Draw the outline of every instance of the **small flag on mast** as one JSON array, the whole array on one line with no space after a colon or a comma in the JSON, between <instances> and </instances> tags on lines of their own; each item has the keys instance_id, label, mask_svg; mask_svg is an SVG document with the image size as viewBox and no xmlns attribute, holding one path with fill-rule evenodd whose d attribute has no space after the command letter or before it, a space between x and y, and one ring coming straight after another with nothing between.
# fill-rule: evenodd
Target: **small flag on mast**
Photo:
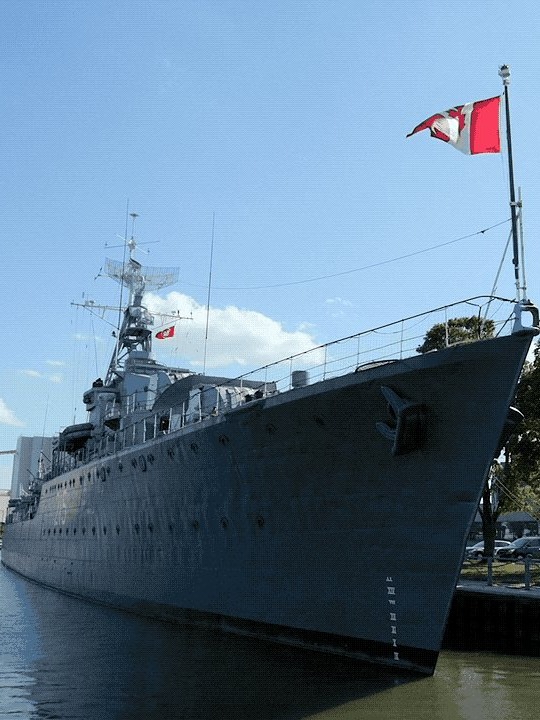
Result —
<instances>
[{"instance_id":1,"label":"small flag on mast","mask_svg":"<svg viewBox=\"0 0 540 720\"><path fill-rule=\"evenodd\" d=\"M169 338L174 336L175 330L175 326L171 326L167 328L160 331L156 333L155 337L160 340Z\"/></svg>"},{"instance_id":2,"label":"small flag on mast","mask_svg":"<svg viewBox=\"0 0 540 720\"><path fill-rule=\"evenodd\" d=\"M465 104L434 115L417 125L407 137L426 129L430 130L431 136L449 143L465 154L500 153L499 111L500 105L500 96Z\"/></svg>"}]
</instances>

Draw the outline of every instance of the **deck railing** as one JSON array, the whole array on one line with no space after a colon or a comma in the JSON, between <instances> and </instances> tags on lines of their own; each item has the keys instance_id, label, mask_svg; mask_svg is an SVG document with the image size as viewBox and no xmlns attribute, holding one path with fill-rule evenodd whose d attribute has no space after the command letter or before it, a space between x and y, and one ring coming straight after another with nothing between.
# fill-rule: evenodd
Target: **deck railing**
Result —
<instances>
[{"instance_id":1,"label":"deck railing","mask_svg":"<svg viewBox=\"0 0 540 720\"><path fill-rule=\"evenodd\" d=\"M277 393L282 393L303 384L311 384L366 368L373 364L388 362L416 355L428 331L435 325L440 324L442 344L452 344L452 331L448 321L453 318L476 316L483 322L477 325L482 328L484 320L491 321L494 335L510 334L515 316L515 301L497 296L480 296L444 306L310 349L228 380L226 386L237 390L239 404ZM197 407L174 407L148 414L144 407L134 403L124 429L115 432L111 431L100 441L72 456L66 456L53 467L53 477L97 458L105 457L128 447L146 443L159 436L213 416L218 416L231 409L230 401L226 406L220 402L220 390L224 385L208 386L201 391ZM215 391L216 402L209 412L203 409L210 404L203 401L202 394Z\"/></svg>"}]
</instances>

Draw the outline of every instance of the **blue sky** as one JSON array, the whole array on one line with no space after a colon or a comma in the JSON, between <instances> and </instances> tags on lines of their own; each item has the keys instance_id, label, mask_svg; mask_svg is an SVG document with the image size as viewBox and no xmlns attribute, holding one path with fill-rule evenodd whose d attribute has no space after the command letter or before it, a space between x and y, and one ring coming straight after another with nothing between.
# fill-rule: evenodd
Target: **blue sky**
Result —
<instances>
[{"instance_id":1,"label":"blue sky","mask_svg":"<svg viewBox=\"0 0 540 720\"><path fill-rule=\"evenodd\" d=\"M112 349L109 325L70 304L85 297L107 304L118 303L118 286L100 274L105 256L121 260L118 236L124 234L126 206L139 214L135 233L148 253L138 257L146 265L180 267L179 283L152 300L154 309L190 311L195 319L179 326L162 359L201 370L201 319L206 301L213 214L215 230L208 357L212 369L261 364L294 351L470 296L490 292L509 232L509 223L472 238L395 262L363 268L477 232L509 218L506 154L468 157L424 134L405 140L405 135L425 117L458 104L500 94L499 64L512 67L511 104L516 183L523 188L529 296L540 302L538 283L540 212L537 115L540 71L540 22L536 4L522 1L515 19L505 1L479 2L455 10L422 2L303 1L173 0L94 2L14 0L3 5L0 33L2 52L1 88L3 101L1 208L3 345L0 362L0 449L13 449L18 435L52 434L75 419L82 421L80 394L105 369ZM514 296L513 275L508 265L498 288L501 295ZM9 485L11 457L0 457L0 487Z\"/></svg>"}]
</instances>

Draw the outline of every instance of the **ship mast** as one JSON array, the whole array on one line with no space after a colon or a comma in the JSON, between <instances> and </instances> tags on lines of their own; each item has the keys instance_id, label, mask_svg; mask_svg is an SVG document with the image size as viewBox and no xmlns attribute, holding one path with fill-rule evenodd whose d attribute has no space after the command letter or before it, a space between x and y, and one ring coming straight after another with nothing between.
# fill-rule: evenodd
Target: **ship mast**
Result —
<instances>
[{"instance_id":1,"label":"ship mast","mask_svg":"<svg viewBox=\"0 0 540 720\"><path fill-rule=\"evenodd\" d=\"M122 364L125 357L135 350L143 351L149 358L152 347L152 332L149 327L153 324L153 317L142 303L144 291L163 288L173 284L177 281L179 272L178 268L165 268L145 267L135 259L134 254L137 248L137 243L133 235L126 244L129 249L129 259L127 263L106 258L105 272L109 277L119 282L122 287L127 287L130 293L128 305L124 313L123 321L118 333L117 341L104 384L108 385L118 373L118 367Z\"/></svg>"},{"instance_id":2,"label":"ship mast","mask_svg":"<svg viewBox=\"0 0 540 720\"><path fill-rule=\"evenodd\" d=\"M499 75L503 81L506 129L507 148L509 177L509 196L511 216L514 273L518 303L523 305L528 304L526 297L526 283L523 269L520 265L520 232L518 226L518 207L519 209L519 217L521 222L521 209L522 205L521 200L516 200L513 164L511 130L509 100L510 68L507 64L499 67Z\"/></svg>"}]
</instances>

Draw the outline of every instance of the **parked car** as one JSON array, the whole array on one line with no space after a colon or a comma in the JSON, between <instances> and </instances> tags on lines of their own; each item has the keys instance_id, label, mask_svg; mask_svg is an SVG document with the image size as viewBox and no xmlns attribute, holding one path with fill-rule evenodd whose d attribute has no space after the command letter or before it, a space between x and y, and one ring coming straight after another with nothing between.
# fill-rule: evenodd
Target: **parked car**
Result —
<instances>
[{"instance_id":1,"label":"parked car","mask_svg":"<svg viewBox=\"0 0 540 720\"><path fill-rule=\"evenodd\" d=\"M471 559L479 560L484 558L484 542L482 541L477 543L471 547L467 548L466 553L466 558ZM497 555L497 551L510 545L511 544L509 541L499 540L495 540L495 555Z\"/></svg>"},{"instance_id":2,"label":"parked car","mask_svg":"<svg viewBox=\"0 0 540 720\"><path fill-rule=\"evenodd\" d=\"M501 559L522 559L526 557L540 558L540 536L525 536L514 541L506 548L501 548L496 552L496 556Z\"/></svg>"}]
</instances>

